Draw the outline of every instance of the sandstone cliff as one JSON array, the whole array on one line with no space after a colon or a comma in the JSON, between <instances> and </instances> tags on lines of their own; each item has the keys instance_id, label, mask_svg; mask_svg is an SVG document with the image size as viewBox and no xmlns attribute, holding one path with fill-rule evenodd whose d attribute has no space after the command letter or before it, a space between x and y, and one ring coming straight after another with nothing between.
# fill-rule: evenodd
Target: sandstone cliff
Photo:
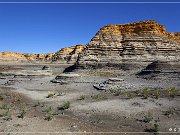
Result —
<instances>
[{"instance_id":1,"label":"sandstone cliff","mask_svg":"<svg viewBox=\"0 0 180 135\"><path fill-rule=\"evenodd\" d=\"M59 62L63 62L67 63L65 62L71 63L75 63L77 60L79 53L81 53L85 48L85 46L83 45L75 45L77 46L66 47L68 48L63 48L55 53L52 57L52 59L51 57L52 61Z\"/></svg>"},{"instance_id":2,"label":"sandstone cliff","mask_svg":"<svg viewBox=\"0 0 180 135\"><path fill-rule=\"evenodd\" d=\"M165 27L159 24L155 21L142 21L140 22L125 24L109 25L100 29L87 45L85 49L79 56L78 60L75 65L76 68L91 68L114 67L127 69L135 67L140 67L146 63L151 62L156 60L165 61L173 61L180 62L180 33L171 33L167 32Z\"/></svg>"},{"instance_id":3,"label":"sandstone cliff","mask_svg":"<svg viewBox=\"0 0 180 135\"><path fill-rule=\"evenodd\" d=\"M52 56L53 56L53 53L45 54L27 54L12 52L0 52L0 61L3 62L33 62L31 63L38 62L46 62L50 61Z\"/></svg>"},{"instance_id":4,"label":"sandstone cliff","mask_svg":"<svg viewBox=\"0 0 180 135\"><path fill-rule=\"evenodd\" d=\"M86 47L82 45L76 45L71 47L63 48L55 53L43 54L24 54L13 52L0 52L0 62L29 62L36 63L47 62L51 62L70 63L75 63L78 57L78 54L83 51L83 49Z\"/></svg>"}]
</instances>

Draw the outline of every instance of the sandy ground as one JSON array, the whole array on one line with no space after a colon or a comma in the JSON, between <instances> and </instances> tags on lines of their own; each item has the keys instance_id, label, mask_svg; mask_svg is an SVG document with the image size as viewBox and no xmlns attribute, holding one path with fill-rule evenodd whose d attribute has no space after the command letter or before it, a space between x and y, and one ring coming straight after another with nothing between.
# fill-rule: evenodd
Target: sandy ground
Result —
<instances>
[{"instance_id":1,"label":"sandy ground","mask_svg":"<svg viewBox=\"0 0 180 135\"><path fill-rule=\"evenodd\" d=\"M165 90L174 87L179 91L179 80L174 81L172 80L148 80L137 78L133 72L126 73L122 71L115 71L111 74L102 74L102 71L90 72L92 71L76 71L75 73L81 76L72 79L66 84L52 83L51 80L62 73L65 68L70 65L64 65L50 64L50 70L41 70L44 65L25 65L0 64L0 96L2 97L0 103L1 108L0 111L1 116L0 119L0 129L1 133L7 134L8 132L12 133L19 133L24 134L37 132L45 134L50 134L49 131L58 134L62 133L75 134L81 133L82 134L99 134L103 132L107 134L125 134L125 132L132 132L128 134L142 134L145 132L149 134L156 134L156 130L162 134L169 133L180 134L180 104L179 92L172 98L168 97L168 95L164 94L156 99L152 95L148 95L147 100L138 94L130 95L121 93L117 95L113 94L113 92L108 90L100 91L94 88L93 85L106 80L109 78L116 77L124 80L121 84L120 82L121 87L130 93L134 93L139 90L142 90L146 88L153 89L161 89L161 93L166 93ZM3 120L8 109L13 120ZM70 105L67 109L57 109L69 101ZM24 110L25 114L23 119L17 117ZM48 115L52 117L52 120L47 120ZM159 126L155 131L154 123ZM3 107L3 105L7 105L11 107ZM101 72L101 75L96 73ZM145 120L150 119L148 122Z\"/></svg>"}]
</instances>

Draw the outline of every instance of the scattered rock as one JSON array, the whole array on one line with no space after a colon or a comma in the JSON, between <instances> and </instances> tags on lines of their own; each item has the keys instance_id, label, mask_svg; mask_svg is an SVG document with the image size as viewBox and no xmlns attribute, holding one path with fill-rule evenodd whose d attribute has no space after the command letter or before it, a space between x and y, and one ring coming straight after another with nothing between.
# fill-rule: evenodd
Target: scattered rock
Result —
<instances>
[{"instance_id":1,"label":"scattered rock","mask_svg":"<svg viewBox=\"0 0 180 135\"><path fill-rule=\"evenodd\" d=\"M116 78L109 78L109 81L116 82L120 82L124 81L124 79Z\"/></svg>"},{"instance_id":2,"label":"scattered rock","mask_svg":"<svg viewBox=\"0 0 180 135\"><path fill-rule=\"evenodd\" d=\"M49 70L50 68L50 67L46 65L44 66L43 66L42 70Z\"/></svg>"},{"instance_id":3,"label":"scattered rock","mask_svg":"<svg viewBox=\"0 0 180 135\"><path fill-rule=\"evenodd\" d=\"M106 87L105 86L101 86L100 84L96 85L93 85L94 88L98 90L106 90Z\"/></svg>"},{"instance_id":4,"label":"scattered rock","mask_svg":"<svg viewBox=\"0 0 180 135\"><path fill-rule=\"evenodd\" d=\"M60 79L64 79L71 78L80 77L80 75L76 74L61 74L57 76L56 77L55 79L59 80Z\"/></svg>"},{"instance_id":5,"label":"scattered rock","mask_svg":"<svg viewBox=\"0 0 180 135\"><path fill-rule=\"evenodd\" d=\"M62 85L64 84L68 84L68 82L67 81L52 79L54 80L49 81L53 83L58 83Z\"/></svg>"},{"instance_id":6,"label":"scattered rock","mask_svg":"<svg viewBox=\"0 0 180 135\"><path fill-rule=\"evenodd\" d=\"M120 88L124 85L121 83L125 80L118 78L109 78L109 79L104 81L97 84L94 84L93 87L98 90L107 90L116 88Z\"/></svg>"},{"instance_id":7,"label":"scattered rock","mask_svg":"<svg viewBox=\"0 0 180 135\"><path fill-rule=\"evenodd\" d=\"M137 102L133 102L132 105L135 106L142 107L143 105Z\"/></svg>"},{"instance_id":8,"label":"scattered rock","mask_svg":"<svg viewBox=\"0 0 180 135\"><path fill-rule=\"evenodd\" d=\"M77 74L61 74L57 76L56 75L55 79L51 80L52 83L58 83L64 85L62 84L67 84L71 82L71 83L74 82L74 78L75 80L78 76L79 77L81 76Z\"/></svg>"}]
</instances>

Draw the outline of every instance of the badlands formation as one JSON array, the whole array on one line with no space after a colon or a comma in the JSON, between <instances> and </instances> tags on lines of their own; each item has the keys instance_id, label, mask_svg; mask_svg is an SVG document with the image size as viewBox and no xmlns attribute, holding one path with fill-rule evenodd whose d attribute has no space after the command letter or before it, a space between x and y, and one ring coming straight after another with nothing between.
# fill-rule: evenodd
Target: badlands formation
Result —
<instances>
[{"instance_id":1,"label":"badlands formation","mask_svg":"<svg viewBox=\"0 0 180 135\"><path fill-rule=\"evenodd\" d=\"M0 62L6 62L23 63L50 63L54 62L67 63L73 63L77 60L78 56L78 54L86 47L82 45L75 45L77 46L66 47L68 48L63 48L58 51L54 53L42 54L33 54L25 53L7 52L0 52Z\"/></svg>"},{"instance_id":2,"label":"badlands formation","mask_svg":"<svg viewBox=\"0 0 180 135\"><path fill-rule=\"evenodd\" d=\"M159 60L160 61L175 62L179 63L180 59L180 33L171 33L167 32L164 26L159 24L155 21L143 21L139 22L120 25L109 25L101 28L91 40L87 45L85 50L80 55L76 65L77 68L102 68L106 67L121 68L130 68L146 65L151 62Z\"/></svg>"},{"instance_id":3,"label":"badlands formation","mask_svg":"<svg viewBox=\"0 0 180 135\"><path fill-rule=\"evenodd\" d=\"M78 45L62 49L54 53L44 54L24 54L8 52L4 52L0 53L0 134L30 134L36 135L37 133L46 134L80 134L106 134L110 135L115 134L128 134L133 135L146 134L154 135L161 131L161 134L180 133L180 51L180 33L167 32L164 26L159 24L155 21L142 21L140 22L125 24L109 25L101 28L87 45Z\"/></svg>"}]
</instances>

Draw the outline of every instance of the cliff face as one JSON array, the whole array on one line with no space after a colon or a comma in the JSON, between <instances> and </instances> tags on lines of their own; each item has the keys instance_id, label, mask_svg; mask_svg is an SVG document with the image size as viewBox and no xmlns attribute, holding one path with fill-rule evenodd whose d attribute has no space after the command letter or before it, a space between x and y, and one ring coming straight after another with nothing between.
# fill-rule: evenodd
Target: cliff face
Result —
<instances>
[{"instance_id":1,"label":"cliff face","mask_svg":"<svg viewBox=\"0 0 180 135\"><path fill-rule=\"evenodd\" d=\"M64 48L63 48L54 54L51 59L53 60L51 61L56 61L56 62L60 61L58 62L63 62L68 63L66 62L71 63L75 63L78 57L79 53L81 53L85 48L85 46L81 45L77 45L75 46Z\"/></svg>"},{"instance_id":2,"label":"cliff face","mask_svg":"<svg viewBox=\"0 0 180 135\"><path fill-rule=\"evenodd\" d=\"M163 25L161 25L154 21L143 21L139 22L126 24L110 25L104 27L100 29L87 45L85 49L79 56L78 60L76 64L76 68L92 68L113 67L117 67L122 68L128 64L130 64L129 67L140 64L143 62L151 62L155 60L168 61L178 61L179 63L180 57L180 33L168 33Z\"/></svg>"}]
</instances>

